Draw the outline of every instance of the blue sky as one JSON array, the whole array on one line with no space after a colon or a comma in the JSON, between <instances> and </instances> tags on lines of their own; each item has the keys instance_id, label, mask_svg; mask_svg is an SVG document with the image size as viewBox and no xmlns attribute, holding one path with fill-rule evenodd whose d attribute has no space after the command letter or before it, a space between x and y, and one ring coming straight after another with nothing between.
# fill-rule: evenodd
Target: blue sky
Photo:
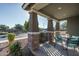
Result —
<instances>
[{"instance_id":1,"label":"blue sky","mask_svg":"<svg viewBox=\"0 0 79 59\"><path fill-rule=\"evenodd\" d=\"M28 15L26 11L25 11L21 8L21 4L7 4L9 3L5 4L1 4L0 2L0 24L4 24L9 26L12 27L16 24L23 24L25 20L29 19L28 18Z\"/></svg>"},{"instance_id":2,"label":"blue sky","mask_svg":"<svg viewBox=\"0 0 79 59\"><path fill-rule=\"evenodd\" d=\"M29 15L27 11L23 10L21 6L23 4L15 3L0 3L0 24L4 24L10 26L8 27L12 27L16 24L20 24L23 25L26 19L27 22L29 18ZM38 15L38 20L40 25L38 26L40 27L44 28L42 27L46 28L47 26L47 22L46 18L39 16Z\"/></svg>"}]
</instances>

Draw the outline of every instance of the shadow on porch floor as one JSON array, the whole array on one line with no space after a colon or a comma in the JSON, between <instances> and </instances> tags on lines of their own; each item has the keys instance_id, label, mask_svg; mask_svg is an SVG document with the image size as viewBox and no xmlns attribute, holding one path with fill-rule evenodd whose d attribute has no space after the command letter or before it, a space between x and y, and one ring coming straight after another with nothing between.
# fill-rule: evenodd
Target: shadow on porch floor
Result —
<instances>
[{"instance_id":1,"label":"shadow on porch floor","mask_svg":"<svg viewBox=\"0 0 79 59\"><path fill-rule=\"evenodd\" d=\"M47 43L45 43L41 45L37 50L33 51L33 54L37 56L79 56L79 52L78 52L75 50L71 49L63 48L64 47L58 44L56 44L53 46Z\"/></svg>"}]
</instances>

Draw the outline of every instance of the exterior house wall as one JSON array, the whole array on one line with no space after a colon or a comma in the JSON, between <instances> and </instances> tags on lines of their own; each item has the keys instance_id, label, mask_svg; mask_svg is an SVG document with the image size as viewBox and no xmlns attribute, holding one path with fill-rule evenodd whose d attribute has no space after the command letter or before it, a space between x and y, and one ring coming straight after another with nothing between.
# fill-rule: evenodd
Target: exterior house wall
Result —
<instances>
[{"instance_id":1,"label":"exterior house wall","mask_svg":"<svg viewBox=\"0 0 79 59\"><path fill-rule=\"evenodd\" d=\"M76 16L68 18L67 25L67 31L70 35L79 36L79 16Z\"/></svg>"}]
</instances>

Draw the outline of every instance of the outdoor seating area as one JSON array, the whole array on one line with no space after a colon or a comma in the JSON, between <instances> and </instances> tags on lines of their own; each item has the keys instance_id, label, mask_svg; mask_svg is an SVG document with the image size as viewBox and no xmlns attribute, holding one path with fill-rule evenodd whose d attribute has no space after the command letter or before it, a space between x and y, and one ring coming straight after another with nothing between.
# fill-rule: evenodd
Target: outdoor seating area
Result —
<instances>
[{"instance_id":1,"label":"outdoor seating area","mask_svg":"<svg viewBox=\"0 0 79 59\"><path fill-rule=\"evenodd\" d=\"M78 44L79 44L79 39L78 36L77 37L76 36L73 36L73 37L66 37L65 36L63 37L62 35L57 33L57 35L56 34L54 39L55 39L55 42L54 45L49 44L49 41L47 41L41 44L40 44L40 47L33 51L31 50L31 51L34 55L36 55L36 56L78 56L79 55L79 48L78 48L79 47ZM63 42L65 42L63 43ZM64 44L65 43L65 44Z\"/></svg>"},{"instance_id":2,"label":"outdoor seating area","mask_svg":"<svg viewBox=\"0 0 79 59\"><path fill-rule=\"evenodd\" d=\"M47 42L45 43L40 45L40 47L36 50L31 52L35 55L38 56L78 56L79 54L79 52L77 50L71 49L67 49L64 47L63 49L63 46L58 44L56 44L53 46L49 44ZM65 48L65 49L64 50L64 48Z\"/></svg>"}]
</instances>

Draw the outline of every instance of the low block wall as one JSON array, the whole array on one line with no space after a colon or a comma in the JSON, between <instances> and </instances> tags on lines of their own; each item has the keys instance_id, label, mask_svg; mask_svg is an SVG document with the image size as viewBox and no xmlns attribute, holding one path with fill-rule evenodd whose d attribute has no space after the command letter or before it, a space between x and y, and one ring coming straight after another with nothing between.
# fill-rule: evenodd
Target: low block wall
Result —
<instances>
[{"instance_id":1,"label":"low block wall","mask_svg":"<svg viewBox=\"0 0 79 59\"><path fill-rule=\"evenodd\" d=\"M5 46L8 46L8 41L2 41L4 42L0 42L0 56L5 56L9 54L9 50L8 47ZM20 42L21 44L22 49L26 47L28 43L28 38L22 38L24 39L20 38L22 39L14 40Z\"/></svg>"}]
</instances>

